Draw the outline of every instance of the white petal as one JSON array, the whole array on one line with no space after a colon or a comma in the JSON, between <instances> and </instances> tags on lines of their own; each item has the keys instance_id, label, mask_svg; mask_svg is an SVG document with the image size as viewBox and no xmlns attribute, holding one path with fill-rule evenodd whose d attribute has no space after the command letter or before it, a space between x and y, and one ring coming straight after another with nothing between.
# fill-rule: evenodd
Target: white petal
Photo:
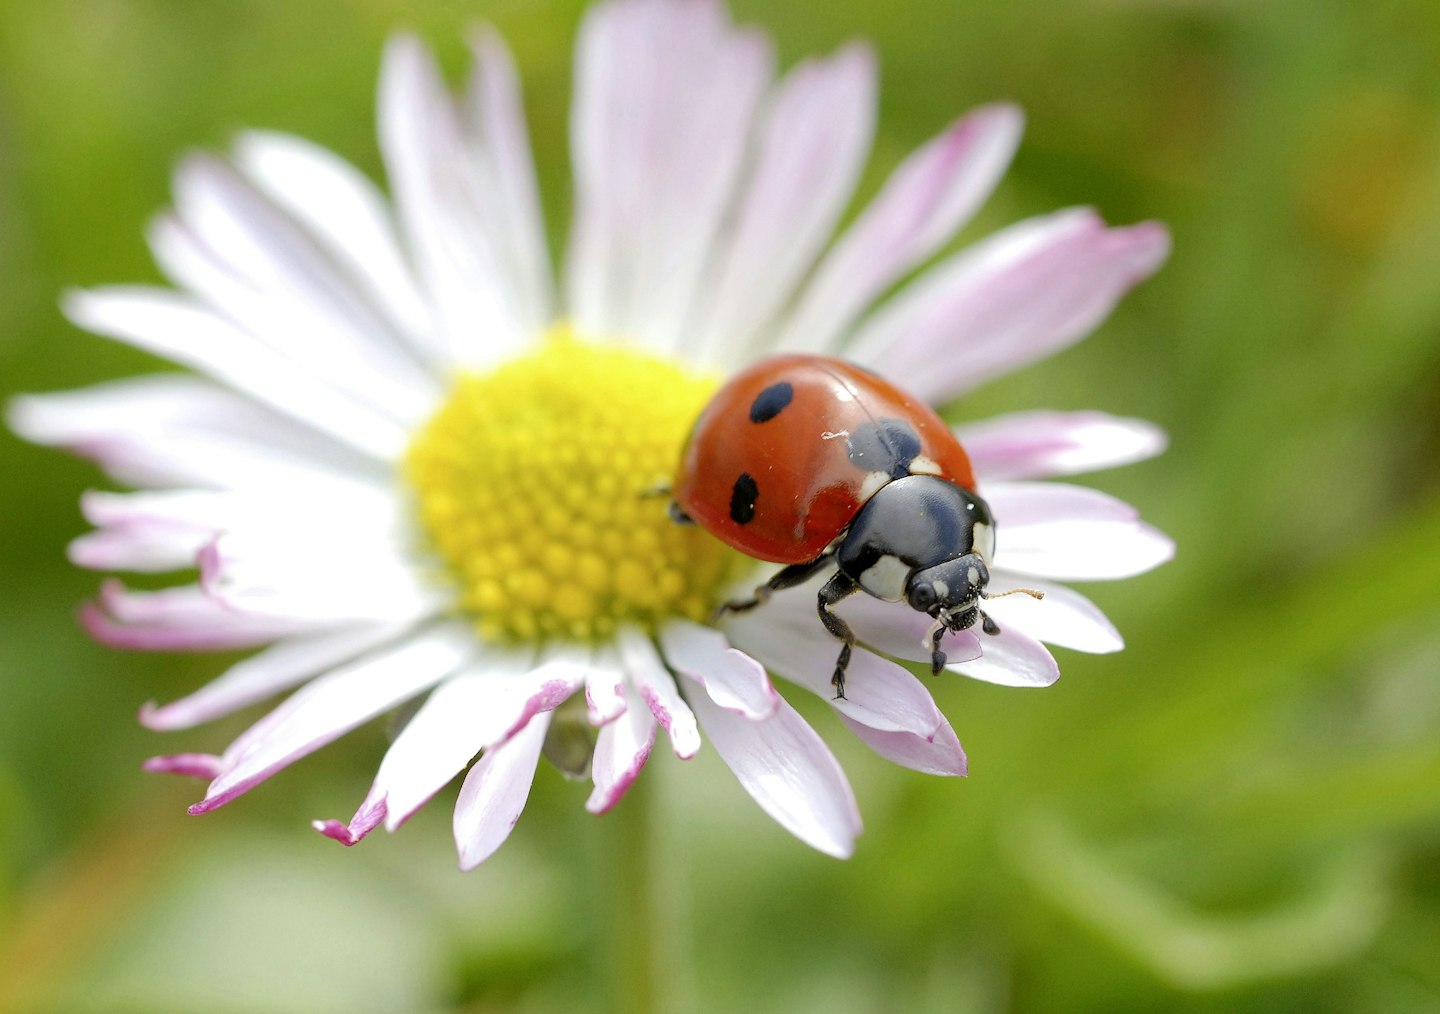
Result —
<instances>
[{"instance_id":1,"label":"white petal","mask_svg":"<svg viewBox=\"0 0 1440 1014\"><path fill-rule=\"evenodd\" d=\"M21 436L38 443L65 448L99 461L111 476L128 484L143 486L187 486L207 488L274 487L293 495L297 486L308 487L318 481L340 482L348 486L391 483L388 467L291 419L201 378L178 375L161 375L120 380L74 391L16 397L9 405L8 422Z\"/></svg>"},{"instance_id":2,"label":"white petal","mask_svg":"<svg viewBox=\"0 0 1440 1014\"><path fill-rule=\"evenodd\" d=\"M868 47L852 43L831 59L807 61L792 69L769 102L758 135L755 163L736 207L734 232L726 239L703 297L705 308L694 317L694 359L732 367L753 350L823 246L853 192L872 139L875 116L875 61Z\"/></svg>"},{"instance_id":3,"label":"white petal","mask_svg":"<svg viewBox=\"0 0 1440 1014\"><path fill-rule=\"evenodd\" d=\"M203 813L224 805L297 760L431 686L456 669L474 645L474 636L463 624L445 624L419 634L405 642L335 670L304 687L235 741L225 755L226 771L209 786L205 799L190 808L192 813Z\"/></svg>"},{"instance_id":4,"label":"white petal","mask_svg":"<svg viewBox=\"0 0 1440 1014\"><path fill-rule=\"evenodd\" d=\"M1000 634L984 636L981 641L983 653L981 658L954 664L946 667L972 678L995 684L1014 687L1049 686L1060 677L1058 665L1043 644L1016 628L1002 626Z\"/></svg>"},{"instance_id":5,"label":"white petal","mask_svg":"<svg viewBox=\"0 0 1440 1014\"><path fill-rule=\"evenodd\" d=\"M521 327L539 334L555 317L553 287L544 226L521 97L519 79L511 56L500 36L488 26L482 26L472 34L471 44L475 62L465 98L465 123L473 140L470 153L477 164L477 175L484 183L496 221L497 241L503 253Z\"/></svg>"},{"instance_id":6,"label":"white petal","mask_svg":"<svg viewBox=\"0 0 1440 1014\"><path fill-rule=\"evenodd\" d=\"M425 334L434 326L417 282L401 250L390 208L380 189L353 166L326 149L301 138L276 132L249 131L237 138L236 159L243 172L270 197L313 232L329 252L367 285L369 291L401 333L413 337Z\"/></svg>"},{"instance_id":7,"label":"white petal","mask_svg":"<svg viewBox=\"0 0 1440 1014\"><path fill-rule=\"evenodd\" d=\"M682 759L693 758L700 748L700 737L693 712L678 693L674 680L648 636L633 627L620 630L617 638L619 650L632 684L652 714L669 735L673 751Z\"/></svg>"},{"instance_id":8,"label":"white petal","mask_svg":"<svg viewBox=\"0 0 1440 1014\"><path fill-rule=\"evenodd\" d=\"M140 723L153 730L174 730L188 728L226 715L294 686L400 636L408 628L402 624L369 623L291 635L233 666L222 675L192 694L164 706L146 704L140 711Z\"/></svg>"},{"instance_id":9,"label":"white petal","mask_svg":"<svg viewBox=\"0 0 1440 1014\"><path fill-rule=\"evenodd\" d=\"M379 124L381 147L405 234L420 271L424 288L436 309L438 327L429 354L436 361L480 367L504 358L533 338L510 289L502 259L483 207L457 112L430 54L414 37L397 36L387 45L380 83Z\"/></svg>"},{"instance_id":10,"label":"white petal","mask_svg":"<svg viewBox=\"0 0 1440 1014\"><path fill-rule=\"evenodd\" d=\"M461 789L454 814L453 827L462 871L473 869L495 852L509 836L524 809L534 777L550 721L550 714L544 713L537 716L511 740L502 745L486 751L470 769Z\"/></svg>"},{"instance_id":11,"label":"white petal","mask_svg":"<svg viewBox=\"0 0 1440 1014\"><path fill-rule=\"evenodd\" d=\"M996 483L986 486L984 491L997 519L996 552L993 568L1021 575L1062 580L1097 580L1135 576L1173 557L1174 544L1168 537L1137 520L1133 507L1093 490L1056 483Z\"/></svg>"},{"instance_id":12,"label":"white petal","mask_svg":"<svg viewBox=\"0 0 1440 1014\"><path fill-rule=\"evenodd\" d=\"M394 461L408 444L407 430L382 414L331 387L325 379L301 372L293 363L228 322L171 291L138 287L114 287L67 294L63 309L75 324L195 369L382 461Z\"/></svg>"},{"instance_id":13,"label":"white petal","mask_svg":"<svg viewBox=\"0 0 1440 1014\"><path fill-rule=\"evenodd\" d=\"M1024 121L1017 108L997 104L974 111L907 159L892 175L881 192L822 261L799 306L782 331L779 343L784 350L823 351L834 348L843 332L889 285L931 254L954 235L995 188L1017 146Z\"/></svg>"},{"instance_id":14,"label":"white petal","mask_svg":"<svg viewBox=\"0 0 1440 1014\"><path fill-rule=\"evenodd\" d=\"M1013 626L1030 637L1047 643L1090 653L1109 653L1121 650L1125 646L1119 633L1099 609L1082 595L1062 585L1031 579L1021 579L1003 572L994 572L990 587L991 597L984 605L985 611L1003 628ZM1015 587L1027 587L1043 592L1045 599L1038 601L1022 593L998 598L994 595Z\"/></svg>"},{"instance_id":15,"label":"white petal","mask_svg":"<svg viewBox=\"0 0 1440 1014\"><path fill-rule=\"evenodd\" d=\"M1094 213L1081 208L1018 224L955 256L919 278L863 326L846 354L905 384L908 391L932 403L946 402L990 379L1052 354L1090 333L1130 288L1154 272L1169 253L1168 233L1154 222L1110 230Z\"/></svg>"},{"instance_id":16,"label":"white petal","mask_svg":"<svg viewBox=\"0 0 1440 1014\"><path fill-rule=\"evenodd\" d=\"M170 651L219 651L249 649L304 630L311 625L292 617L276 617L241 614L225 608L194 585L147 592L129 591L118 580L102 583L98 602L83 604L79 618L87 633L100 643L127 650Z\"/></svg>"},{"instance_id":17,"label":"white petal","mask_svg":"<svg viewBox=\"0 0 1440 1014\"><path fill-rule=\"evenodd\" d=\"M151 229L151 243L158 261L167 274L295 369L322 381L351 398L410 428L425 419L439 394L438 380L421 366L395 322L388 318L367 277L351 270L343 259L224 162L206 154L184 159L175 176L176 216L162 216Z\"/></svg>"},{"instance_id":18,"label":"white petal","mask_svg":"<svg viewBox=\"0 0 1440 1014\"><path fill-rule=\"evenodd\" d=\"M674 620L660 630L660 644L666 660L673 669L699 683L718 705L753 719L768 718L778 708L780 700L763 666L743 653L731 647L724 635L714 628L683 620Z\"/></svg>"},{"instance_id":19,"label":"white petal","mask_svg":"<svg viewBox=\"0 0 1440 1014\"><path fill-rule=\"evenodd\" d=\"M1087 487L1057 482L993 482L985 485L982 492L994 515L998 531L1029 525L1069 522L1125 522L1137 520L1138 513L1134 507L1108 495Z\"/></svg>"},{"instance_id":20,"label":"white petal","mask_svg":"<svg viewBox=\"0 0 1440 1014\"><path fill-rule=\"evenodd\" d=\"M958 426L955 432L968 454L980 482L1045 478L1093 471L1136 462L1159 454L1166 446L1166 436L1160 428L1145 420L1117 417L1094 411L1070 412L1036 411L1011 414L976 423Z\"/></svg>"},{"instance_id":21,"label":"white petal","mask_svg":"<svg viewBox=\"0 0 1440 1014\"><path fill-rule=\"evenodd\" d=\"M752 721L718 706L699 694L694 706L711 744L749 794L780 825L813 848L838 858L847 858L853 853L853 844L862 827L854 795L837 760L812 728L785 702L771 719Z\"/></svg>"},{"instance_id":22,"label":"white petal","mask_svg":"<svg viewBox=\"0 0 1440 1014\"><path fill-rule=\"evenodd\" d=\"M735 188L756 103L770 77L772 58L767 40L754 33L730 29L722 5L712 2L642 2L592 7L583 24L577 50L575 104L572 114L572 149L576 181L576 212L567 265L567 293L576 324L591 334L632 336L657 351L674 351L688 338L685 327L710 247Z\"/></svg>"},{"instance_id":23,"label":"white petal","mask_svg":"<svg viewBox=\"0 0 1440 1014\"><path fill-rule=\"evenodd\" d=\"M965 776L968 772L968 761L957 736L947 720L929 739L905 732L886 732L871 728L842 715L842 720L856 736L882 757L901 766L924 773L943 776Z\"/></svg>"},{"instance_id":24,"label":"white petal","mask_svg":"<svg viewBox=\"0 0 1440 1014\"><path fill-rule=\"evenodd\" d=\"M909 661L930 663L932 657L931 634L934 621L930 616L912 609L907 604L887 602L864 594L856 594L838 605L835 611L849 622L862 643L882 654ZM980 643L972 629L958 632L947 632L942 639L941 646L951 662L980 656Z\"/></svg>"},{"instance_id":25,"label":"white petal","mask_svg":"<svg viewBox=\"0 0 1440 1014\"><path fill-rule=\"evenodd\" d=\"M585 807L591 813L603 813L615 805L634 782L651 754L656 737L657 722L642 703L637 700L616 719L603 726L599 732L591 764L594 787Z\"/></svg>"}]
</instances>

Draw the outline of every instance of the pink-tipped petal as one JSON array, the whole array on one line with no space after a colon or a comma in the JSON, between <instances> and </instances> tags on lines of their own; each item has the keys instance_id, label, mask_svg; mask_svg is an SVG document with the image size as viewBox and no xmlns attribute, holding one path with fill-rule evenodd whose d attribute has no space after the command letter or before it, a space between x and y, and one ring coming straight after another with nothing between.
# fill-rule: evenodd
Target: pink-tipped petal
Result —
<instances>
[{"instance_id":1,"label":"pink-tipped petal","mask_svg":"<svg viewBox=\"0 0 1440 1014\"><path fill-rule=\"evenodd\" d=\"M876 198L820 263L793 316L787 321L779 337L780 348L821 352L835 348L842 334L885 289L949 240L991 193L1015 153L1024 121L1018 108L1001 104L980 108L960 120L900 164Z\"/></svg>"},{"instance_id":2,"label":"pink-tipped petal","mask_svg":"<svg viewBox=\"0 0 1440 1014\"><path fill-rule=\"evenodd\" d=\"M829 237L856 184L873 136L876 104L876 71L873 53L863 44L851 44L829 59L807 61L793 68L771 98L758 134L756 160L738 201L732 233L724 240L719 265L701 297L703 310L695 315L694 356L702 362L736 365L754 350Z\"/></svg>"},{"instance_id":3,"label":"pink-tipped petal","mask_svg":"<svg viewBox=\"0 0 1440 1014\"><path fill-rule=\"evenodd\" d=\"M898 765L927 774L946 776L962 777L968 774L968 761L957 736L947 720L929 739L904 732L888 732L872 729L841 714L841 719L856 736L880 756Z\"/></svg>"},{"instance_id":4,"label":"pink-tipped petal","mask_svg":"<svg viewBox=\"0 0 1440 1014\"><path fill-rule=\"evenodd\" d=\"M905 384L912 393L932 403L946 402L990 379L1047 356L1085 336L1106 317L1124 293L1159 268L1169 251L1168 233L1155 222L1110 230L1094 213L1081 208L1018 224L945 262L917 280L863 326L846 354Z\"/></svg>"},{"instance_id":5,"label":"pink-tipped petal","mask_svg":"<svg viewBox=\"0 0 1440 1014\"><path fill-rule=\"evenodd\" d=\"M312 827L321 834L348 847L356 845L385 820L388 809L387 800L383 793L378 794L372 790L348 824L333 819L312 821Z\"/></svg>"},{"instance_id":6,"label":"pink-tipped petal","mask_svg":"<svg viewBox=\"0 0 1440 1014\"><path fill-rule=\"evenodd\" d=\"M396 737L384 757L369 795L387 800L385 824L391 832L405 822L468 764L481 748L504 739L516 724L521 702L514 686L534 664L533 651L486 651L464 669L443 681L431 694Z\"/></svg>"},{"instance_id":7,"label":"pink-tipped petal","mask_svg":"<svg viewBox=\"0 0 1440 1014\"><path fill-rule=\"evenodd\" d=\"M678 758L687 759L694 757L700 748L700 737L694 714L679 693L672 676L665 666L656 648L647 635L635 628L624 628L618 634L618 647L633 687L650 712L670 737L672 748Z\"/></svg>"},{"instance_id":8,"label":"pink-tipped petal","mask_svg":"<svg viewBox=\"0 0 1440 1014\"><path fill-rule=\"evenodd\" d=\"M753 719L767 718L779 708L780 698L762 665L734 648L718 630L685 620L674 620L660 630L660 644L666 660L673 669L699 683L718 705Z\"/></svg>"},{"instance_id":9,"label":"pink-tipped petal","mask_svg":"<svg viewBox=\"0 0 1440 1014\"><path fill-rule=\"evenodd\" d=\"M550 722L550 713L541 713L508 742L488 750L471 767L462 786L454 813L453 828L462 871L473 869L495 852L510 835L526 804Z\"/></svg>"},{"instance_id":10,"label":"pink-tipped petal","mask_svg":"<svg viewBox=\"0 0 1440 1014\"><path fill-rule=\"evenodd\" d=\"M145 727L159 731L186 729L226 715L297 685L317 674L348 661L401 635L408 629L407 625L370 623L292 635L276 642L256 655L237 663L219 677L192 694L164 706L148 703L141 709L139 720Z\"/></svg>"},{"instance_id":11,"label":"pink-tipped petal","mask_svg":"<svg viewBox=\"0 0 1440 1014\"><path fill-rule=\"evenodd\" d=\"M1120 634L1100 610L1085 597L1063 585L1031 579L1021 579L1002 572L994 572L990 587L991 597L984 605L985 611L1003 628L1012 626L1035 640L1089 653L1110 653L1122 650L1124 643ZM994 597L1017 586L1042 591L1044 598L1038 601L1023 594Z\"/></svg>"},{"instance_id":12,"label":"pink-tipped petal","mask_svg":"<svg viewBox=\"0 0 1440 1014\"><path fill-rule=\"evenodd\" d=\"M838 858L849 858L862 826L854 795L837 760L813 729L785 702L769 720L753 721L720 707L703 695L696 695L695 710L713 747L754 800L785 829L816 850Z\"/></svg>"},{"instance_id":13,"label":"pink-tipped petal","mask_svg":"<svg viewBox=\"0 0 1440 1014\"><path fill-rule=\"evenodd\" d=\"M594 788L586 803L586 810L596 814L605 812L616 804L634 782L651 754L656 737L657 722L639 701L615 720L602 727L598 735L591 766Z\"/></svg>"},{"instance_id":14,"label":"pink-tipped petal","mask_svg":"<svg viewBox=\"0 0 1440 1014\"><path fill-rule=\"evenodd\" d=\"M172 774L208 780L216 778L223 768L222 758L211 754L191 753L176 754L152 757L143 762L142 767L145 772Z\"/></svg>"},{"instance_id":15,"label":"pink-tipped petal","mask_svg":"<svg viewBox=\"0 0 1440 1014\"><path fill-rule=\"evenodd\" d=\"M108 580L101 585L98 602L82 604L78 619L88 634L100 643L127 650L175 651L179 652L233 650L255 647L301 631L306 624L287 618L244 615L225 610L193 585L150 592L129 590L118 580Z\"/></svg>"},{"instance_id":16,"label":"pink-tipped petal","mask_svg":"<svg viewBox=\"0 0 1440 1014\"><path fill-rule=\"evenodd\" d=\"M512 717L499 736L482 741L485 747L497 745L514 735L540 713L553 711L571 697L585 682L591 654L588 648L560 643L552 643L546 647L536 665L509 682L506 713Z\"/></svg>"},{"instance_id":17,"label":"pink-tipped petal","mask_svg":"<svg viewBox=\"0 0 1440 1014\"><path fill-rule=\"evenodd\" d=\"M1006 480L1040 479L1082 473L1133 463L1159 454L1166 446L1166 436L1160 428L1144 420L1114 417L1100 412L1061 412L1039 411L1013 414L957 427L956 434L965 448L982 483Z\"/></svg>"},{"instance_id":18,"label":"pink-tipped petal","mask_svg":"<svg viewBox=\"0 0 1440 1014\"><path fill-rule=\"evenodd\" d=\"M984 653L981 658L953 664L946 668L974 679L999 685L1015 687L1044 687L1053 684L1060 676L1059 668L1053 657L1043 644L1013 626L1002 627L997 635L985 635L981 642Z\"/></svg>"},{"instance_id":19,"label":"pink-tipped petal","mask_svg":"<svg viewBox=\"0 0 1440 1014\"><path fill-rule=\"evenodd\" d=\"M1061 580L1100 580L1127 577L1142 573L1172 558L1175 548L1171 539L1138 520L1134 507L1093 490L1057 483L1006 483L987 484L984 492L998 522L996 552L992 568L1020 575Z\"/></svg>"},{"instance_id":20,"label":"pink-tipped petal","mask_svg":"<svg viewBox=\"0 0 1440 1014\"><path fill-rule=\"evenodd\" d=\"M226 753L227 770L212 782L203 801L189 808L192 813L204 813L228 803L297 760L433 685L460 665L474 644L473 635L463 623L439 625L398 645L341 668L308 684L240 737Z\"/></svg>"}]
</instances>

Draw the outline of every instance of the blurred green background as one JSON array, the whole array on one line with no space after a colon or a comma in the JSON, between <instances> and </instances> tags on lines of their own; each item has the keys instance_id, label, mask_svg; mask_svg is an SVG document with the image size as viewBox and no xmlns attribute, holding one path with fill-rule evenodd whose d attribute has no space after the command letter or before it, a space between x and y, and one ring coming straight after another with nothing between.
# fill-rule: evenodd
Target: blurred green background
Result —
<instances>
[{"instance_id":1,"label":"blurred green background","mask_svg":"<svg viewBox=\"0 0 1440 1014\"><path fill-rule=\"evenodd\" d=\"M734 13L773 32L785 62L867 35L882 56L882 120L866 192L906 153L971 104L1010 97L1028 109L1030 129L1012 172L966 237L1060 206L1094 202L1115 223L1159 217L1175 232L1174 260L1085 345L951 407L956 419L1028 407L1095 408L1158 420L1173 438L1164 458L1085 480L1136 503L1180 545L1176 562L1136 581L1087 587L1129 639L1121 656L1060 655L1065 679L1042 693L945 680L936 692L972 757L969 780L937 780L890 767L849 739L818 701L806 707L851 774L868 828L849 863L816 855L767 821L711 753L684 766L659 755L648 771L659 907L649 926L666 943L675 1009L825 1011L1440 1010L1440 121L1440 6L1430 0L1251 4L1228 0L871 4L861 0L738 1ZM119 654L89 644L71 617L97 580L65 563L64 544L83 530L76 494L104 482L91 466L0 437L0 1011L547 1011L603 1008L613 970L615 857L627 847L624 827L583 813L584 789L543 768L520 828L496 858L468 876L457 873L448 829L453 788L401 832L345 851L307 829L308 818L348 815L364 794L387 739L383 722L358 731L213 816L187 817L201 786L138 771L152 752L220 749L254 714L169 738L141 730L132 718L142 700L176 698L220 670L223 659ZM464 25L483 16L504 32L520 63L555 249L569 215L565 131L576 1L7 0L0 14L0 393L63 388L156 368L140 354L74 330L54 307L65 286L157 278L140 237L180 153L254 126L294 131L334 148L378 177L372 95L382 41L397 26L418 28L459 73Z\"/></svg>"}]
</instances>

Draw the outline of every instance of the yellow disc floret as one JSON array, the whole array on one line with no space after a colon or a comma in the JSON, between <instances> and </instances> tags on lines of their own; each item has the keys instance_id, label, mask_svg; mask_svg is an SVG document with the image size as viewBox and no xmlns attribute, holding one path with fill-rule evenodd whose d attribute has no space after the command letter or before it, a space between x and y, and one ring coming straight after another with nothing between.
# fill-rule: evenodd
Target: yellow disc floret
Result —
<instances>
[{"instance_id":1,"label":"yellow disc floret","mask_svg":"<svg viewBox=\"0 0 1440 1014\"><path fill-rule=\"evenodd\" d=\"M530 353L484 375L461 375L439 411L414 439L405 464L425 531L457 583L462 607L473 616L483 636L498 640L600 639L627 622L652 628L670 616L704 620L746 561L701 530L671 521L665 497L654 495L671 478L688 430L715 386L713 381L687 372L672 363L632 349L582 342L562 327Z\"/></svg>"}]
</instances>

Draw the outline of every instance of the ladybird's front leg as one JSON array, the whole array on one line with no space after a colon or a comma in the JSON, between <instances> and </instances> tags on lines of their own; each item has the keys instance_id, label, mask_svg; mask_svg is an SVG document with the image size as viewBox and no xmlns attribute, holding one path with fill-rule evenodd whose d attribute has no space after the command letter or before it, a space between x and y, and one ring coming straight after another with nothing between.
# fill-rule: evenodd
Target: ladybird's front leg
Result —
<instances>
[{"instance_id":1,"label":"ladybird's front leg","mask_svg":"<svg viewBox=\"0 0 1440 1014\"><path fill-rule=\"evenodd\" d=\"M932 637L932 675L937 676L942 672L948 659L947 655L940 647L941 638L948 631L948 627L941 625L934 630Z\"/></svg>"},{"instance_id":2,"label":"ladybird's front leg","mask_svg":"<svg viewBox=\"0 0 1440 1014\"><path fill-rule=\"evenodd\" d=\"M733 600L722 603L718 608L717 613L722 615L728 612L740 613L749 611L768 602L774 593L802 584L823 568L832 562L832 554L822 554L822 556L808 562L786 566L778 572L768 581L756 587L749 600Z\"/></svg>"},{"instance_id":3,"label":"ladybird's front leg","mask_svg":"<svg viewBox=\"0 0 1440 1014\"><path fill-rule=\"evenodd\" d=\"M857 582L843 571L837 571L821 589L817 598L817 610L822 621L828 631L843 642L832 678L832 684L836 690L835 700L844 699L845 674L850 660L855 639L853 631L845 620L831 610L834 605L859 590Z\"/></svg>"}]
</instances>

